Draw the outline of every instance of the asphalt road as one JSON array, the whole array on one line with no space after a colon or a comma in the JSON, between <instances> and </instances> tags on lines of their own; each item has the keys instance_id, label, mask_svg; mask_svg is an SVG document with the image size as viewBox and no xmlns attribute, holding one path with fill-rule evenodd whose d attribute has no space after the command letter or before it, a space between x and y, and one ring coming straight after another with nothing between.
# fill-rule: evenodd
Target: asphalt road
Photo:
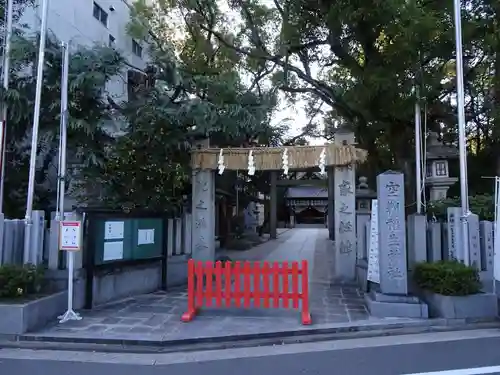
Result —
<instances>
[{"instance_id":1,"label":"asphalt road","mask_svg":"<svg viewBox=\"0 0 500 375\"><path fill-rule=\"evenodd\" d=\"M482 330L476 331L415 335L334 341L317 343L285 345L269 347L231 349L188 353L148 354L100 353L6 349L0 349L0 374L33 375L109 375L113 373L124 375L197 375L201 374L220 375L262 375L273 374L302 375L306 374L325 375L339 374L344 375L435 375L453 375L500 374L500 330Z\"/></svg>"}]
</instances>

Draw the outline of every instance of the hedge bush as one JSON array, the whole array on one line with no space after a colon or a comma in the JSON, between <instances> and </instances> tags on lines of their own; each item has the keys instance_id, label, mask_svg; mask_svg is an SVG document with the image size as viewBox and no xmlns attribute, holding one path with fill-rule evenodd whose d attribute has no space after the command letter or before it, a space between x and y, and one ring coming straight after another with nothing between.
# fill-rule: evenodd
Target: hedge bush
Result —
<instances>
[{"instance_id":1,"label":"hedge bush","mask_svg":"<svg viewBox=\"0 0 500 375\"><path fill-rule=\"evenodd\" d=\"M17 298L27 296L27 295L39 293L41 290L44 272L44 268L31 265L2 265L0 268L0 298Z\"/></svg>"},{"instance_id":2,"label":"hedge bush","mask_svg":"<svg viewBox=\"0 0 500 375\"><path fill-rule=\"evenodd\" d=\"M478 271L475 267L467 266L455 260L451 261L443 261L432 263L420 263L415 266L414 273L414 279L416 283L420 288L439 294L449 296L462 296L479 293L481 290L481 284Z\"/></svg>"}]
</instances>

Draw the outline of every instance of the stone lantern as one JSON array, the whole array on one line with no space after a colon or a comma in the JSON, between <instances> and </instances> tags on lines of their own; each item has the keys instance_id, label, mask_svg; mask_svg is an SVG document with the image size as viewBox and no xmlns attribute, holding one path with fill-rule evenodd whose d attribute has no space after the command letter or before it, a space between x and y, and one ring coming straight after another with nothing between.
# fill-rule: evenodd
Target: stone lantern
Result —
<instances>
[{"instance_id":1,"label":"stone lantern","mask_svg":"<svg viewBox=\"0 0 500 375\"><path fill-rule=\"evenodd\" d=\"M367 177L361 176L358 180L358 185L356 189L356 210L359 212L365 212L369 213L371 210L371 201L377 197L376 192L369 188L367 181L368 181Z\"/></svg>"},{"instance_id":2,"label":"stone lantern","mask_svg":"<svg viewBox=\"0 0 500 375\"><path fill-rule=\"evenodd\" d=\"M458 158L459 153L456 147L450 145L446 145L441 141L439 139L438 133L432 132L429 135L427 142L426 159L426 171L425 184L430 190L430 201L434 201L446 198L448 189L459 180L458 178L449 176L449 166L448 162Z\"/></svg>"}]
</instances>

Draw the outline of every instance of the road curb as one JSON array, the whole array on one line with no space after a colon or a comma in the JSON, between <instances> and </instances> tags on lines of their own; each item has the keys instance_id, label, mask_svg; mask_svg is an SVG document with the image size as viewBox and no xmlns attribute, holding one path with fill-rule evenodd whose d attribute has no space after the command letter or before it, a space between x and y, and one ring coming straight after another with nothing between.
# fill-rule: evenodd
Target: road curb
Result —
<instances>
[{"instance_id":1,"label":"road curb","mask_svg":"<svg viewBox=\"0 0 500 375\"><path fill-rule=\"evenodd\" d=\"M48 336L31 334L19 335L0 335L0 348L10 348L33 349L83 351L110 352L181 352L257 346L266 346L334 340L390 336L438 332L460 331L493 328L500 328L500 320L479 321L475 320L459 320L431 319L419 321L378 323L361 325L354 324L338 327L318 328L251 334L232 335L213 337L205 337L184 339L162 340L119 339L100 337L93 338Z\"/></svg>"}]
</instances>

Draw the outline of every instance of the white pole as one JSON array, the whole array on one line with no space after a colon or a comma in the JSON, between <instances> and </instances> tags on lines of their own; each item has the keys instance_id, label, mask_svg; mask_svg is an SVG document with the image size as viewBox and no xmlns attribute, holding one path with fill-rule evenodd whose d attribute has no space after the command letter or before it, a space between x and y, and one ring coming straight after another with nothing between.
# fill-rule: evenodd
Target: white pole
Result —
<instances>
[{"instance_id":1,"label":"white pole","mask_svg":"<svg viewBox=\"0 0 500 375\"><path fill-rule=\"evenodd\" d=\"M64 208L65 186L66 161L67 135L68 105L68 90L69 56L69 46L64 43L61 44L63 57L61 85L61 99L60 122L59 145L58 181L57 192L57 197L56 220L61 221L61 214L64 221Z\"/></svg>"},{"instance_id":2,"label":"white pole","mask_svg":"<svg viewBox=\"0 0 500 375\"><path fill-rule=\"evenodd\" d=\"M419 100L419 90L417 86L416 88L415 119L415 144L416 166L416 196L417 214L422 214L422 174L421 170L422 166L421 159L422 159L421 152L421 110Z\"/></svg>"},{"instance_id":3,"label":"white pole","mask_svg":"<svg viewBox=\"0 0 500 375\"><path fill-rule=\"evenodd\" d=\"M465 129L466 124L465 117L465 109L463 67L462 40L461 13L461 0L454 0L455 37L456 51L456 69L458 120L459 146L460 174L460 183L461 201L462 215L461 219L462 225L462 241L463 257L465 265L470 265L469 241L468 230L468 223L467 219L469 214L468 189L467 164L467 155Z\"/></svg>"},{"instance_id":4,"label":"white pole","mask_svg":"<svg viewBox=\"0 0 500 375\"><path fill-rule=\"evenodd\" d=\"M48 6L49 0L42 0L42 18L40 34L39 54L38 58L35 100L33 123L30 160L29 177L25 221L24 246L24 263L34 263L36 259L31 259L30 250L31 246L32 218L33 203L35 184L35 174L37 154L38 135L41 100L41 96L43 81L43 74L47 24L48 12Z\"/></svg>"},{"instance_id":5,"label":"white pole","mask_svg":"<svg viewBox=\"0 0 500 375\"><path fill-rule=\"evenodd\" d=\"M7 114L7 102L5 99L2 105L0 135L0 213L3 213L4 189L4 185L6 149ZM3 77L3 87L6 92L9 88L10 64L10 54L13 23L13 0L8 0L7 7L7 13L6 36L4 54Z\"/></svg>"},{"instance_id":6,"label":"white pole","mask_svg":"<svg viewBox=\"0 0 500 375\"><path fill-rule=\"evenodd\" d=\"M493 287L494 293L497 293L497 281L500 281L500 235L499 231L500 229L499 225L500 195L499 187L500 189L500 177L496 176L495 179L495 202L494 225L494 231L493 240L494 238L493 271L494 276L493 279Z\"/></svg>"},{"instance_id":7,"label":"white pole","mask_svg":"<svg viewBox=\"0 0 500 375\"><path fill-rule=\"evenodd\" d=\"M56 213L59 217L58 224L61 219L64 220L64 206L65 184L67 137L68 109L68 85L69 63L69 45L62 43L63 62L62 67L61 92L61 108L59 161L58 192L58 205ZM81 316L73 311L73 287L74 265L74 251L67 251L68 267L68 303L66 313L59 317L61 323L71 320L82 320ZM59 224L59 230L62 228Z\"/></svg>"}]
</instances>

